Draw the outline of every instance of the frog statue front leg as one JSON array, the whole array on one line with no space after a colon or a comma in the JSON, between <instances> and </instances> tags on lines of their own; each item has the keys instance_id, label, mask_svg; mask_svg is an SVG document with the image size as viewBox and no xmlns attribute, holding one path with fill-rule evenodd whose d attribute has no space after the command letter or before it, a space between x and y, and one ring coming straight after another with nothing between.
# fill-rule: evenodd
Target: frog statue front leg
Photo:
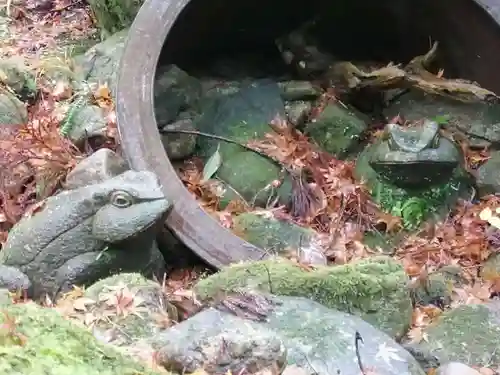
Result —
<instances>
[{"instance_id":1,"label":"frog statue front leg","mask_svg":"<svg viewBox=\"0 0 500 375\"><path fill-rule=\"evenodd\" d=\"M141 272L147 276L161 276L164 269L164 260L156 245L155 232L164 221L171 205L163 193L156 175L152 172L128 170L125 161L108 149L101 149L79 163L67 178L64 190L46 200L38 212L22 219L13 227L0 254L0 287L12 290L27 289L29 297L38 298L47 295L52 298L71 289L73 285L87 285L118 272Z\"/></svg>"}]
</instances>

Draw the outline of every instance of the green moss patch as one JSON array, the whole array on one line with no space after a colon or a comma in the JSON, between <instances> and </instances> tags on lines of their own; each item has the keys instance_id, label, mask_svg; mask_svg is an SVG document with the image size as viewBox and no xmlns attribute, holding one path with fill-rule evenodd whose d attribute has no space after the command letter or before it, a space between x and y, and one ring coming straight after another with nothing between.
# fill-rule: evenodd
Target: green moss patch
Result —
<instances>
[{"instance_id":1,"label":"green moss patch","mask_svg":"<svg viewBox=\"0 0 500 375\"><path fill-rule=\"evenodd\" d=\"M0 316L0 323L5 328L0 331L0 373L7 375L40 375L44 374L61 375L151 375L157 374L147 369L142 365L126 358L112 348L99 343L89 331L63 318L57 311L47 308L43 308L33 303L3 306L3 312ZM7 332L6 326L12 327L14 334ZM9 323L12 319L16 323Z\"/></svg>"},{"instance_id":2,"label":"green moss patch","mask_svg":"<svg viewBox=\"0 0 500 375\"><path fill-rule=\"evenodd\" d=\"M226 268L200 281L195 289L199 298L208 299L217 295L222 291L227 292L235 291L240 288L247 288L269 292L279 295L305 297L316 301L326 306L357 315L394 337L403 334L411 321L412 306L409 292L406 286L408 278L401 265L387 257L375 257L346 265L330 267L319 267L313 271L307 271L295 264L283 259L276 259L236 264Z\"/></svg>"}]
</instances>

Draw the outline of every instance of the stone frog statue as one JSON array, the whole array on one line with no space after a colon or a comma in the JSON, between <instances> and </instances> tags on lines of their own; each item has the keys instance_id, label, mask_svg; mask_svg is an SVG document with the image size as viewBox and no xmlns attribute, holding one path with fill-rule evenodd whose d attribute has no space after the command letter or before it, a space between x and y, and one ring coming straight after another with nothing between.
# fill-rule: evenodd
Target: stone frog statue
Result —
<instances>
[{"instance_id":1,"label":"stone frog statue","mask_svg":"<svg viewBox=\"0 0 500 375\"><path fill-rule=\"evenodd\" d=\"M441 135L438 124L433 121L425 120L421 126L403 127L396 124L388 124L381 142L377 143L372 149L369 159L369 165L381 178L394 185L403 188L412 188L427 187L447 183L463 159L460 151L454 142Z\"/></svg>"},{"instance_id":2,"label":"stone frog statue","mask_svg":"<svg viewBox=\"0 0 500 375\"><path fill-rule=\"evenodd\" d=\"M154 275L160 276L164 266L164 259L155 244L155 230L167 215L171 205L164 195L155 174L151 172L127 170L125 161L109 150L102 149L82 161L68 176L66 190L46 199L40 211L19 221L12 229L0 254L0 287L12 289L27 289L30 297L39 298L46 294L52 298L71 289L73 285L87 285L118 272L140 272L150 277Z\"/></svg>"}]
</instances>

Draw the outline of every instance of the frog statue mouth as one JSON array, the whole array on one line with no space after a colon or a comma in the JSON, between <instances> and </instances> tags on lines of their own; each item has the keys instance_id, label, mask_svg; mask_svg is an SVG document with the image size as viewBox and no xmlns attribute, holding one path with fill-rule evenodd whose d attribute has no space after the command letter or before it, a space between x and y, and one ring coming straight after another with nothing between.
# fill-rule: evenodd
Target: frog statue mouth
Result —
<instances>
[{"instance_id":1,"label":"frog statue mouth","mask_svg":"<svg viewBox=\"0 0 500 375\"><path fill-rule=\"evenodd\" d=\"M432 121L425 121L422 125L409 128L400 126L396 124L388 124L384 138L379 143L374 145L374 149L369 162L370 167L377 173L380 179L402 188L424 188L449 182L461 159L460 153L454 142L447 138L443 137L440 133L438 124Z\"/></svg>"}]
</instances>

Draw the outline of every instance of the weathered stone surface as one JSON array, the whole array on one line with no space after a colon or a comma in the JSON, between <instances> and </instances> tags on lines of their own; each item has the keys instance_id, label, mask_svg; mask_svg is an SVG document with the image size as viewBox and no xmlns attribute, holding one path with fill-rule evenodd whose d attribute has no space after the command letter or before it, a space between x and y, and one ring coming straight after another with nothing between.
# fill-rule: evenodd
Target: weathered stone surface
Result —
<instances>
[{"instance_id":1,"label":"weathered stone surface","mask_svg":"<svg viewBox=\"0 0 500 375\"><path fill-rule=\"evenodd\" d=\"M326 106L316 120L306 125L305 132L324 150L338 157L345 157L354 145L358 143L359 137L367 127L364 116L351 109L347 109L337 103L333 103Z\"/></svg>"},{"instance_id":2,"label":"weathered stone surface","mask_svg":"<svg viewBox=\"0 0 500 375\"><path fill-rule=\"evenodd\" d=\"M285 81L277 83L282 91L281 95L283 99L288 101L310 99L315 100L322 92L319 86L315 86L309 81Z\"/></svg>"},{"instance_id":3,"label":"weathered stone surface","mask_svg":"<svg viewBox=\"0 0 500 375\"><path fill-rule=\"evenodd\" d=\"M160 358L184 358L191 369L206 359L216 357L214 351L222 345L222 339L228 339L230 347L250 346L254 352L261 352L259 358L264 362L274 357L279 362L283 355L277 340L286 348L288 364L296 364L318 374L331 374L358 375L360 371L357 363L354 344L355 340L355 333L359 332L364 341L360 348L360 353L364 366L372 369L381 375L424 375L423 371L418 365L413 357L388 336L375 328L358 317L328 308L308 299L295 297L271 297L277 304L268 316L267 321L259 322L242 318L213 308L209 308L152 338L153 346L160 352ZM238 360L225 356L215 367L222 370L232 368L237 369ZM248 360L245 353L241 362ZM268 347L267 353L262 349Z\"/></svg>"},{"instance_id":4,"label":"weathered stone surface","mask_svg":"<svg viewBox=\"0 0 500 375\"><path fill-rule=\"evenodd\" d=\"M387 124L385 131L385 137L373 145L373 150L370 157L369 164L378 174L381 179L396 186L404 188L419 188L448 183L456 169L465 159L456 144L439 133L439 123L427 120L420 126L406 128L396 124Z\"/></svg>"},{"instance_id":5,"label":"weathered stone surface","mask_svg":"<svg viewBox=\"0 0 500 375\"><path fill-rule=\"evenodd\" d=\"M315 236L315 232L307 228L301 227L288 221L276 219L267 215L255 213L243 213L233 218L233 229L240 237L272 254L277 254L285 252L288 250L297 250L309 247Z\"/></svg>"},{"instance_id":6,"label":"weathered stone surface","mask_svg":"<svg viewBox=\"0 0 500 375\"><path fill-rule=\"evenodd\" d=\"M155 224L165 215L170 206L161 189L156 176L150 172L126 171L120 175L98 183L64 191L47 199L42 209L30 217L23 218L10 232L7 241L0 254L0 264L15 267L27 275L33 284L33 293L36 298L46 293L52 296L68 290L74 285L85 285L112 274L122 271L139 271L151 277L154 273L161 278L162 258L157 248L152 246L154 239Z\"/></svg>"},{"instance_id":7,"label":"weathered stone surface","mask_svg":"<svg viewBox=\"0 0 500 375\"><path fill-rule=\"evenodd\" d=\"M116 94L117 74L121 57L124 47L128 32L128 28L113 34L102 42L89 49L85 54L81 55L75 56L74 60L77 67L76 72L77 76L81 81L85 81L91 83L96 83L107 84L113 94Z\"/></svg>"},{"instance_id":8,"label":"weathered stone surface","mask_svg":"<svg viewBox=\"0 0 500 375\"><path fill-rule=\"evenodd\" d=\"M288 121L294 126L299 125L306 117L310 112L312 108L312 103L304 101L295 101L287 104L285 108L286 110Z\"/></svg>"},{"instance_id":9,"label":"weathered stone surface","mask_svg":"<svg viewBox=\"0 0 500 375\"><path fill-rule=\"evenodd\" d=\"M401 217L403 225L407 230L415 230L426 220L433 218L440 220L446 216L459 198L468 199L470 196L472 177L459 165L446 172L447 167L453 167L446 163L440 168L429 167L428 163L434 162L423 160L421 165L418 161L414 164L398 163L391 163L392 178L383 177L383 168L378 174L372 166L373 161L381 160L377 156L388 150L389 139L383 138L367 146L357 157L354 173L357 180L364 182L369 189L374 200L386 211L395 216ZM394 185L393 180L402 176L407 176L398 182L400 186ZM442 178L439 169L445 169L447 178ZM405 160L403 154L400 160ZM397 153L406 153L401 150Z\"/></svg>"},{"instance_id":10,"label":"weathered stone surface","mask_svg":"<svg viewBox=\"0 0 500 375\"><path fill-rule=\"evenodd\" d=\"M195 290L201 299L212 297L221 291L234 291L240 288L248 288L267 291L278 295L301 296L312 299L326 306L350 313L358 315L364 319L393 337L398 337L404 334L411 321L412 305L409 292L406 286L408 278L401 265L389 258L381 257L376 257L350 264L340 266L328 267L317 266L316 270L308 272L292 262L282 259L277 259L255 262L236 264L223 269L219 272L202 280L196 285Z\"/></svg>"},{"instance_id":11,"label":"weathered stone surface","mask_svg":"<svg viewBox=\"0 0 500 375\"><path fill-rule=\"evenodd\" d=\"M111 150L106 148L103 148L98 150L88 157L79 162L67 175L65 181L65 188L69 190L102 182L124 173L128 168L126 161L120 156Z\"/></svg>"},{"instance_id":12,"label":"weathered stone surface","mask_svg":"<svg viewBox=\"0 0 500 375\"><path fill-rule=\"evenodd\" d=\"M132 361L110 347L99 343L88 330L78 326L65 319L53 309L43 308L31 302L19 304L9 304L2 306L3 311L8 315L0 314L0 323L10 324L6 321L9 317L16 320L15 333L20 335L3 335L0 340L2 349L2 359L0 363L0 373L7 375L13 375L22 374L29 375L52 374L56 375L69 374L102 375L135 375L139 374L152 375L157 374L138 362Z\"/></svg>"},{"instance_id":13,"label":"weathered stone surface","mask_svg":"<svg viewBox=\"0 0 500 375\"><path fill-rule=\"evenodd\" d=\"M165 368L176 373L193 372L202 367L219 374L224 373L238 373L245 370L254 373L264 369L276 367L281 370L286 363L286 349L280 339L269 335L265 336L259 335L252 335L247 332L225 332L211 336L199 341L195 339L188 347L174 342L170 342L163 346L162 337L152 340L159 349L158 353L159 363Z\"/></svg>"},{"instance_id":14,"label":"weathered stone surface","mask_svg":"<svg viewBox=\"0 0 500 375\"><path fill-rule=\"evenodd\" d=\"M19 291L28 291L31 287L31 283L28 277L17 268L4 265L0 263L0 287L8 289L10 291L16 292Z\"/></svg>"},{"instance_id":15,"label":"weathered stone surface","mask_svg":"<svg viewBox=\"0 0 500 375\"><path fill-rule=\"evenodd\" d=\"M500 107L497 103L492 105L485 103L464 103L442 97L435 97L421 92L413 91L395 100L390 107L385 110L385 115L391 118L399 114L409 121L418 121L424 118L432 120L438 119L443 120L443 126L455 132L459 132L465 134L468 138L472 146L483 147L490 145L500 145Z\"/></svg>"},{"instance_id":16,"label":"weathered stone surface","mask_svg":"<svg viewBox=\"0 0 500 375\"><path fill-rule=\"evenodd\" d=\"M479 190L479 195L481 196L498 193L500 192L500 151L492 151L490 154L490 158L482 165L478 168L477 173L476 183Z\"/></svg>"},{"instance_id":17,"label":"weathered stone surface","mask_svg":"<svg viewBox=\"0 0 500 375\"><path fill-rule=\"evenodd\" d=\"M278 115L285 117L285 108L280 89L275 82L268 80L259 80L249 83L245 83L238 92L205 99L199 108L202 115L196 124L197 129L203 132L220 136L245 144L251 140L264 138L265 133L272 131L268 124ZM201 156L207 159L214 153L218 146L222 161L221 167L217 170L216 176L234 189L251 204L266 205L272 195L277 196L284 202L288 201L291 190L291 182L287 174L283 183L278 189L272 189L270 185L274 180L280 180L282 175L280 166L272 160L245 149L235 144L212 139L208 137L198 137L198 144Z\"/></svg>"},{"instance_id":18,"label":"weathered stone surface","mask_svg":"<svg viewBox=\"0 0 500 375\"><path fill-rule=\"evenodd\" d=\"M164 133L162 136L162 142L169 158L173 161L177 160L181 160L189 156L195 151L197 136L192 134L170 133ZM180 120L165 126L163 130L177 130L192 131L196 130L193 124L193 121L187 119L185 120Z\"/></svg>"},{"instance_id":19,"label":"weathered stone surface","mask_svg":"<svg viewBox=\"0 0 500 375\"><path fill-rule=\"evenodd\" d=\"M156 74L156 78L154 88L154 96L155 116L159 129L179 119L179 116L182 111L190 110L194 112L196 109L202 93L202 84L196 79L175 65L168 65L159 69Z\"/></svg>"},{"instance_id":20,"label":"weathered stone surface","mask_svg":"<svg viewBox=\"0 0 500 375\"><path fill-rule=\"evenodd\" d=\"M83 104L82 106L75 109L70 120L71 122L71 130L67 136L77 143L92 137L105 135L107 127L107 122L104 116L103 110L99 106Z\"/></svg>"},{"instance_id":21,"label":"weathered stone surface","mask_svg":"<svg viewBox=\"0 0 500 375\"><path fill-rule=\"evenodd\" d=\"M474 366L487 366L493 363L500 363L500 343L498 339L500 332L500 301L494 300L486 304L472 304L459 306L442 314L434 323L425 329L426 340L412 346L431 353L438 358L440 363L446 363L450 361L455 361Z\"/></svg>"}]
</instances>

